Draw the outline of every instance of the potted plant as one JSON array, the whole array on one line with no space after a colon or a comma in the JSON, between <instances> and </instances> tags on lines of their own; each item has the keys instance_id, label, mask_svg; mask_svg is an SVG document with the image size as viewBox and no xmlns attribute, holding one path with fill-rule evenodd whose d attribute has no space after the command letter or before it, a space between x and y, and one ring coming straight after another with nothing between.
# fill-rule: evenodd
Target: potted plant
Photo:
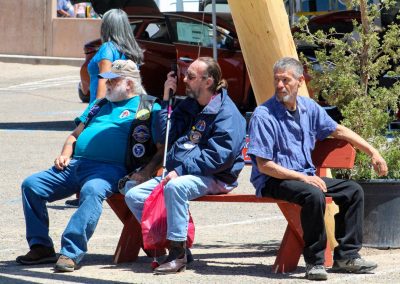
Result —
<instances>
[{"instance_id":1,"label":"potted plant","mask_svg":"<svg viewBox=\"0 0 400 284\"><path fill-rule=\"evenodd\" d=\"M390 11L395 7L396 1L390 0L383 0L378 4L368 4L366 0L353 0L348 2L348 7L359 11L358 16L353 19L353 31L349 33L339 33L333 28L326 31L319 30L315 32L311 32L306 18L300 18L298 26L300 31L295 34L295 38L300 41L317 46L315 53L316 62L311 62L304 56L300 56L308 68L308 72L311 76L310 86L316 97L330 105L339 107L343 118L340 123L359 134L381 152L389 167L389 175L382 180L377 177L370 165L370 158L361 152L357 153L354 169L346 173L341 172L337 173L359 181L362 185L365 193L365 206L364 239L365 245L377 247L400 247L400 224L398 217L400 213L400 131L390 131L388 125L394 121L400 99L400 70L399 66L400 56L400 27L395 21L386 25L380 25L379 20L383 11ZM319 68L314 68L317 61Z\"/></svg>"}]
</instances>

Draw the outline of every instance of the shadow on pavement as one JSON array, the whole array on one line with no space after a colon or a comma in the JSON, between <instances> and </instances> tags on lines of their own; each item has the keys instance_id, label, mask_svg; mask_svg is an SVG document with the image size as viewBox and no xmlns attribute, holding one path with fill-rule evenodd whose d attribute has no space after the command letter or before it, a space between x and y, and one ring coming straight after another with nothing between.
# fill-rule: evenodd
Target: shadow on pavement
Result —
<instances>
[{"instance_id":1,"label":"shadow on pavement","mask_svg":"<svg viewBox=\"0 0 400 284\"><path fill-rule=\"evenodd\" d=\"M299 267L294 273L275 274L272 268L273 264L267 265L259 262L260 258L268 257L274 259L278 250L280 243L278 240L263 244L232 244L205 246L196 243L196 248L209 249L209 252L199 254L193 253L194 261L187 266L187 269L193 271L197 274L204 275L233 275L248 276L264 278L289 280L290 279L303 279L303 275L299 276L298 273L304 273L304 267ZM141 257L127 269L135 273L151 273L150 263L152 259L148 257ZM212 251L217 248L246 250L245 249L253 250L246 252L240 252L240 251L224 253L213 253ZM109 269L121 269L120 265L106 268ZM229 259L243 259L243 262L231 261ZM256 262L252 262L253 258Z\"/></svg>"},{"instance_id":2,"label":"shadow on pavement","mask_svg":"<svg viewBox=\"0 0 400 284\"><path fill-rule=\"evenodd\" d=\"M22 283L38 283L33 279L51 279L55 281L64 281L72 283L74 282L79 283L97 283L101 284L112 283L128 283L126 282L114 281L98 279L94 277L87 277L77 276L72 273L58 273L53 270L53 264L47 264L29 266L17 264L15 261L4 261L0 263L0 283ZM100 255L90 255L87 261L83 260L82 265L84 270L84 266L97 265L100 263L105 263L109 264L112 263L112 255ZM48 267L48 272L36 271L31 270L36 268L45 268ZM20 280L21 276L28 279L31 278L31 281L27 280Z\"/></svg>"},{"instance_id":3,"label":"shadow on pavement","mask_svg":"<svg viewBox=\"0 0 400 284\"><path fill-rule=\"evenodd\" d=\"M75 209L76 211L77 207L73 207L64 205L47 205L47 207L48 209L61 210Z\"/></svg>"},{"instance_id":4,"label":"shadow on pavement","mask_svg":"<svg viewBox=\"0 0 400 284\"><path fill-rule=\"evenodd\" d=\"M249 276L253 277L288 280L293 279L303 279L304 277L298 274L305 271L303 267L299 267L296 271L292 272L280 273L273 273L273 264L267 264L246 262L241 263L225 261L217 261L196 259L194 262L189 265L187 269L191 270L198 274L205 275L225 275L229 276L233 275L244 276Z\"/></svg>"},{"instance_id":5,"label":"shadow on pavement","mask_svg":"<svg viewBox=\"0 0 400 284\"><path fill-rule=\"evenodd\" d=\"M203 254L204 257L207 257L209 255L213 255L212 252L213 249L239 249L241 250L248 249L253 251L248 252L250 257L262 254L265 256L275 256L278 250L281 243L279 240L270 240L264 243L236 243L219 242L222 244L207 245L200 243L195 243L195 249L207 249L210 253ZM232 253L232 257L234 257L236 253ZM215 254L212 258L216 258Z\"/></svg>"},{"instance_id":6,"label":"shadow on pavement","mask_svg":"<svg viewBox=\"0 0 400 284\"><path fill-rule=\"evenodd\" d=\"M1 275L0 276L0 283L5 284L18 284L35 283L32 281L23 280L12 278L13 277L8 277Z\"/></svg>"},{"instance_id":7,"label":"shadow on pavement","mask_svg":"<svg viewBox=\"0 0 400 284\"><path fill-rule=\"evenodd\" d=\"M55 131L72 131L75 127L75 125L73 121L69 120L67 121L55 121L33 122L6 122L0 123L0 130L34 130Z\"/></svg>"},{"instance_id":8,"label":"shadow on pavement","mask_svg":"<svg viewBox=\"0 0 400 284\"><path fill-rule=\"evenodd\" d=\"M272 264L266 264L258 262L260 258L275 257L279 245L279 241L265 244L250 244L244 245L230 244L218 246L206 246L196 245L196 248L205 248L210 249L208 253L194 254L194 261L188 265L187 269L199 275L232 275L258 277L265 279L280 279L284 280L297 279L303 279L303 275L297 275L304 272L304 267L299 267L294 273L274 274L272 270ZM73 273L55 273L51 264L47 264L31 266L20 265L13 261L4 261L0 263L0 283L36 283L35 279L51 279L57 281L62 281L80 283L128 283L124 282L97 279L94 277L87 277L77 276ZM144 256L139 257L135 263L126 263L115 265L112 264L112 255L94 254L88 253L81 263L82 269L89 266L98 265L105 265L99 269L112 270L116 269L127 271L132 271L132 273L147 273L152 274L151 264L152 258ZM256 249L260 251L217 253L213 253L211 249L219 247L227 249L233 248L244 249ZM37 271L37 268L48 268L48 272ZM243 262L231 261L231 259L243 259ZM31 281L17 279L19 278L32 279ZM159 280L162 281L162 275ZM34 272L32 268L36 268Z\"/></svg>"}]
</instances>

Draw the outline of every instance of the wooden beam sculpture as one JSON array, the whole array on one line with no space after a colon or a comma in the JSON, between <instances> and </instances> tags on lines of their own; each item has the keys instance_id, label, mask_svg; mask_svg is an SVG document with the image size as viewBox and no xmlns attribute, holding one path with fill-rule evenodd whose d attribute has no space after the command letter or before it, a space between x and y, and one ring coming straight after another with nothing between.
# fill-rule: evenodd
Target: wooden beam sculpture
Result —
<instances>
[{"instance_id":1,"label":"wooden beam sculpture","mask_svg":"<svg viewBox=\"0 0 400 284\"><path fill-rule=\"evenodd\" d=\"M283 0L228 0L234 22L252 86L256 98L257 104L264 102L274 94L272 66L275 62L282 57L287 56L298 58L296 49L291 32L288 17L284 5ZM300 90L300 95L309 96L305 83Z\"/></svg>"}]
</instances>

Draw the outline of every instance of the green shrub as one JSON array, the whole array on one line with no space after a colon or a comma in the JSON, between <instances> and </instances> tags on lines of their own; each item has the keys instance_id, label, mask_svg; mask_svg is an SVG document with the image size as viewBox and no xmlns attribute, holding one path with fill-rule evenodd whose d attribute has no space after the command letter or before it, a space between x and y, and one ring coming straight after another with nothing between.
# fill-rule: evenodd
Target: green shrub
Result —
<instances>
[{"instance_id":1,"label":"green shrub","mask_svg":"<svg viewBox=\"0 0 400 284\"><path fill-rule=\"evenodd\" d=\"M361 22L353 21L353 33L339 34L332 28L328 32L318 31L311 33L308 27L308 19L304 17L300 18L298 26L300 30L295 36L296 40L320 47L314 52L322 70L313 70L312 65L305 56L299 56L307 66L312 79L309 85L314 92L314 97L325 100L328 104L337 106L343 115L342 124L359 134L379 150L388 164L390 172L388 177L400 179L400 138L394 133L396 137L389 142L387 138L389 123L395 119L394 114L397 113L398 104L400 100L400 82L396 82L393 86L385 87L379 85L379 78L386 74L393 76L400 76L399 62L400 58L400 25L393 23L385 27L378 26L377 21L383 8L388 9L394 5L396 1L390 0L382 0L382 4L367 4L367 0L352 0L348 5L355 9L359 9L361 13ZM347 174L350 178L361 179L377 178L371 169L371 159L364 154L357 153L355 168Z\"/></svg>"}]
</instances>

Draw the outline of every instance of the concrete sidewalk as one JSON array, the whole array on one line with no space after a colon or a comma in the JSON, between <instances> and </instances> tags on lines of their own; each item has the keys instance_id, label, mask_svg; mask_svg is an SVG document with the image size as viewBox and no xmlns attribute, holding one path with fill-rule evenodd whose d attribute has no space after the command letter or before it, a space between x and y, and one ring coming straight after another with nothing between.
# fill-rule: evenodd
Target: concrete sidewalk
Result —
<instances>
[{"instance_id":1,"label":"concrete sidewalk","mask_svg":"<svg viewBox=\"0 0 400 284\"><path fill-rule=\"evenodd\" d=\"M304 279L304 262L301 258L298 269L293 273L283 274L274 274L271 269L286 226L286 222L275 204L212 203L196 202L191 203L191 211L196 227L195 243L192 251L195 259L186 272L180 274L167 276L153 276L150 266L152 260L141 253L137 262L115 265L111 261L123 225L105 203L103 213L96 230L88 245L88 253L82 261L82 268L72 273L54 273L51 265L23 266L14 262L16 257L27 252L28 248L25 238L25 224L21 200L20 185L24 178L33 173L48 168L58 154L67 136L73 128L72 119L81 113L87 105L80 102L77 95L76 86L79 80L79 68L68 66L54 66L7 63L0 62L0 93L1 97L0 112L0 213L0 283L231 283L311 283ZM330 272L328 283L400 283L400 250L363 249L360 253L368 259L378 262L379 266L373 273L364 275L335 274ZM49 204L50 232L57 252L60 248L60 238L69 219L75 210L64 205L65 199ZM238 192L254 193L254 189L249 182L250 168L246 167L240 176Z\"/></svg>"},{"instance_id":2,"label":"concrete sidewalk","mask_svg":"<svg viewBox=\"0 0 400 284\"><path fill-rule=\"evenodd\" d=\"M16 55L0 54L0 62L9 63L33 64L38 65L38 64L43 65L66 65L79 67L83 64L85 59L83 58L56 57L38 56Z\"/></svg>"}]
</instances>

